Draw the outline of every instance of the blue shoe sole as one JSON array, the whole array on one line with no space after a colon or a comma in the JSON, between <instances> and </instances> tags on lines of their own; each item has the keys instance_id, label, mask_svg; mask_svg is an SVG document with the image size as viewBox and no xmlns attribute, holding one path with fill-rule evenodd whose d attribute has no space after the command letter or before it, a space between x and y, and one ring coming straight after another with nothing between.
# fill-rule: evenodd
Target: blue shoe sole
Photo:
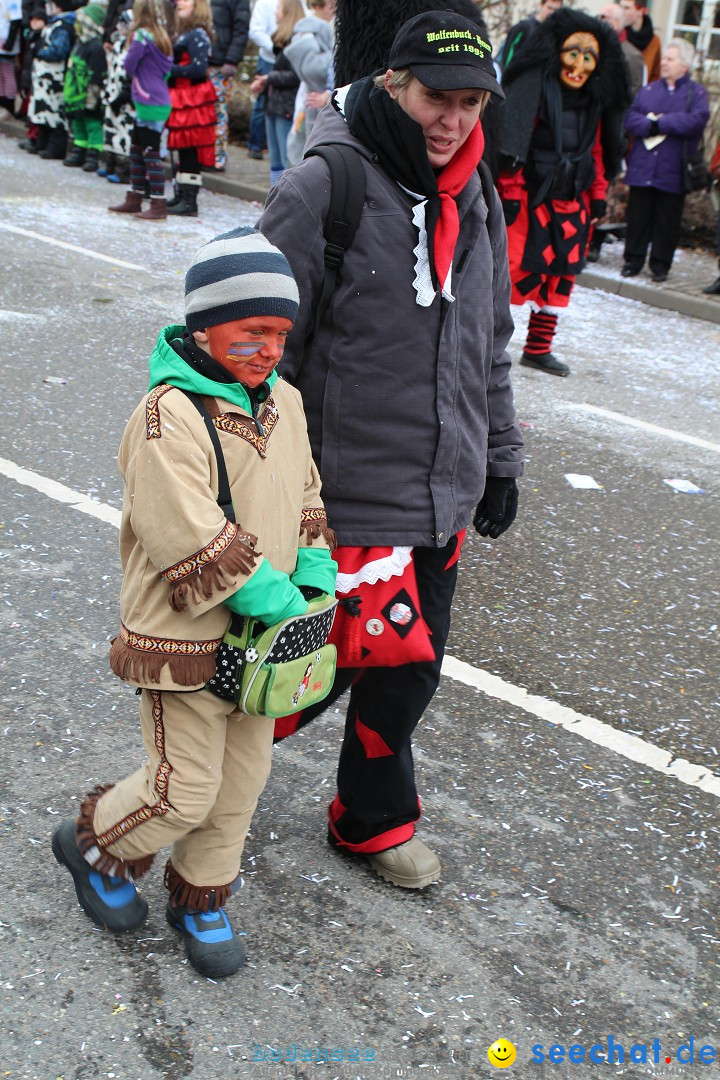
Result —
<instances>
[{"instance_id":1,"label":"blue shoe sole","mask_svg":"<svg viewBox=\"0 0 720 1080\"><path fill-rule=\"evenodd\" d=\"M75 823L71 820L65 820L52 836L52 851L57 861L68 869L73 878L78 901L86 915L98 926L116 932L127 932L137 929L146 919L148 912L147 902L136 892L129 882L123 882L124 887L130 886L134 894L129 902L117 904L123 894L120 890L106 889L107 901L103 900L91 883L92 876L102 888L104 875L97 874L85 860L77 847L75 836Z\"/></svg>"},{"instance_id":2,"label":"blue shoe sole","mask_svg":"<svg viewBox=\"0 0 720 1080\"><path fill-rule=\"evenodd\" d=\"M245 949L237 936L231 929L225 915L224 922L232 934L224 940L203 942L187 930L183 923L185 915L182 911L176 912L169 902L166 909L166 915L169 925L183 936L186 954L189 962L196 971L205 977L214 979L227 977L236 973L246 962ZM209 936L214 936L211 930Z\"/></svg>"}]
</instances>

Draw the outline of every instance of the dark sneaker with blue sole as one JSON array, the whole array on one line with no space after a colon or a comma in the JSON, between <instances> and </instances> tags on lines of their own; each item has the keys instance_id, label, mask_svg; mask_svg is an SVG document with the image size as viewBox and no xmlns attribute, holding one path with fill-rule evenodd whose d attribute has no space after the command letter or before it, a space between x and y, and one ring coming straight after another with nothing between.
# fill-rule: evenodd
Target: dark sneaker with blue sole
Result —
<instances>
[{"instance_id":1,"label":"dark sneaker with blue sole","mask_svg":"<svg viewBox=\"0 0 720 1080\"><path fill-rule=\"evenodd\" d=\"M175 906L169 901L166 912L169 924L183 934L187 958L196 971L209 978L222 978L234 974L245 964L246 958L244 947L235 933L223 908L215 912L203 912L183 906Z\"/></svg>"},{"instance_id":2,"label":"dark sneaker with blue sole","mask_svg":"<svg viewBox=\"0 0 720 1080\"><path fill-rule=\"evenodd\" d=\"M137 929L146 919L148 912L147 902L140 896L132 882L126 879L99 873L84 859L77 845L75 821L69 819L63 821L52 837L52 850L57 861L68 868L73 878L78 900L86 915L98 926L118 933Z\"/></svg>"}]
</instances>

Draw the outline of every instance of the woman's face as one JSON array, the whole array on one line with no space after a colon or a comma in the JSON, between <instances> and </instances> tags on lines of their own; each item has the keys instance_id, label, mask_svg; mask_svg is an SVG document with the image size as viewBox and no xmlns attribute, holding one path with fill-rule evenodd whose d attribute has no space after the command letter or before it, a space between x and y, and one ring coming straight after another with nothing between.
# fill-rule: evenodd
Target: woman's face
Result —
<instances>
[{"instance_id":1,"label":"woman's face","mask_svg":"<svg viewBox=\"0 0 720 1080\"><path fill-rule=\"evenodd\" d=\"M599 52L599 45L595 36L589 33L579 31L570 35L563 44L560 53L561 66L560 79L562 83L572 89L578 89L584 86L597 67Z\"/></svg>"},{"instance_id":2,"label":"woman's face","mask_svg":"<svg viewBox=\"0 0 720 1080\"><path fill-rule=\"evenodd\" d=\"M421 126L431 167L436 169L443 168L466 141L479 119L486 95L481 90L469 89L443 91L430 89L413 76L409 84L398 90L390 85L391 69L385 74L385 85L388 92L406 113Z\"/></svg>"},{"instance_id":3,"label":"woman's face","mask_svg":"<svg viewBox=\"0 0 720 1080\"><path fill-rule=\"evenodd\" d=\"M182 21L189 19L193 14L195 5L193 0L176 0L176 11L179 19Z\"/></svg>"}]
</instances>

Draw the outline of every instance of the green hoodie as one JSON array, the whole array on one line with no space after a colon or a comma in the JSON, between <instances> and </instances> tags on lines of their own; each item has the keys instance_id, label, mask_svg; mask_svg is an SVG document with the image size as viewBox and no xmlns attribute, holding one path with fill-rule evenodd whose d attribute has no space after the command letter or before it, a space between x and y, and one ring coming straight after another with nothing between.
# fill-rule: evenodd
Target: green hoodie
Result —
<instances>
[{"instance_id":1,"label":"green hoodie","mask_svg":"<svg viewBox=\"0 0 720 1080\"><path fill-rule=\"evenodd\" d=\"M333 595L337 567L326 549L300 548L295 571L291 577L273 568L269 561L264 557L259 567L247 583L225 601L228 607L239 614L255 616L270 625L307 611L307 603L297 586L311 586ZM222 399L236 405L251 416L253 411L247 390L240 382L224 383L216 382L202 375L185 362L172 346L174 340L181 341L187 329L182 325L169 325L160 331L156 345L149 359L150 390L161 384L171 385L179 389ZM274 370L265 381L271 391L279 377Z\"/></svg>"},{"instance_id":2,"label":"green hoodie","mask_svg":"<svg viewBox=\"0 0 720 1080\"><path fill-rule=\"evenodd\" d=\"M149 359L150 382L149 391L161 384L168 384L183 390L227 400L252 415L251 401L246 389L241 383L220 383L203 376L188 365L172 346L174 340L182 341L187 328L182 325L171 325L165 327L160 331L156 345ZM273 371L265 381L271 391L278 378L277 372Z\"/></svg>"}]
</instances>

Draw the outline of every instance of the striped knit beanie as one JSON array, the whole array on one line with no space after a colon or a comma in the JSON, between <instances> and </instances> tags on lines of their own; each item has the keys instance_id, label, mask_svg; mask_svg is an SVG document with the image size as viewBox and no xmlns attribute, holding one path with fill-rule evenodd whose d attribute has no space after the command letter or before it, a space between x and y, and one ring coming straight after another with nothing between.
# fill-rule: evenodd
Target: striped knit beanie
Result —
<instances>
[{"instance_id":1,"label":"striped knit beanie","mask_svg":"<svg viewBox=\"0 0 720 1080\"><path fill-rule=\"evenodd\" d=\"M299 292L285 255L260 233L248 227L241 227L215 237L197 252L185 277L185 315L187 328L190 332L254 316L277 316L295 320L299 304Z\"/></svg>"}]
</instances>

